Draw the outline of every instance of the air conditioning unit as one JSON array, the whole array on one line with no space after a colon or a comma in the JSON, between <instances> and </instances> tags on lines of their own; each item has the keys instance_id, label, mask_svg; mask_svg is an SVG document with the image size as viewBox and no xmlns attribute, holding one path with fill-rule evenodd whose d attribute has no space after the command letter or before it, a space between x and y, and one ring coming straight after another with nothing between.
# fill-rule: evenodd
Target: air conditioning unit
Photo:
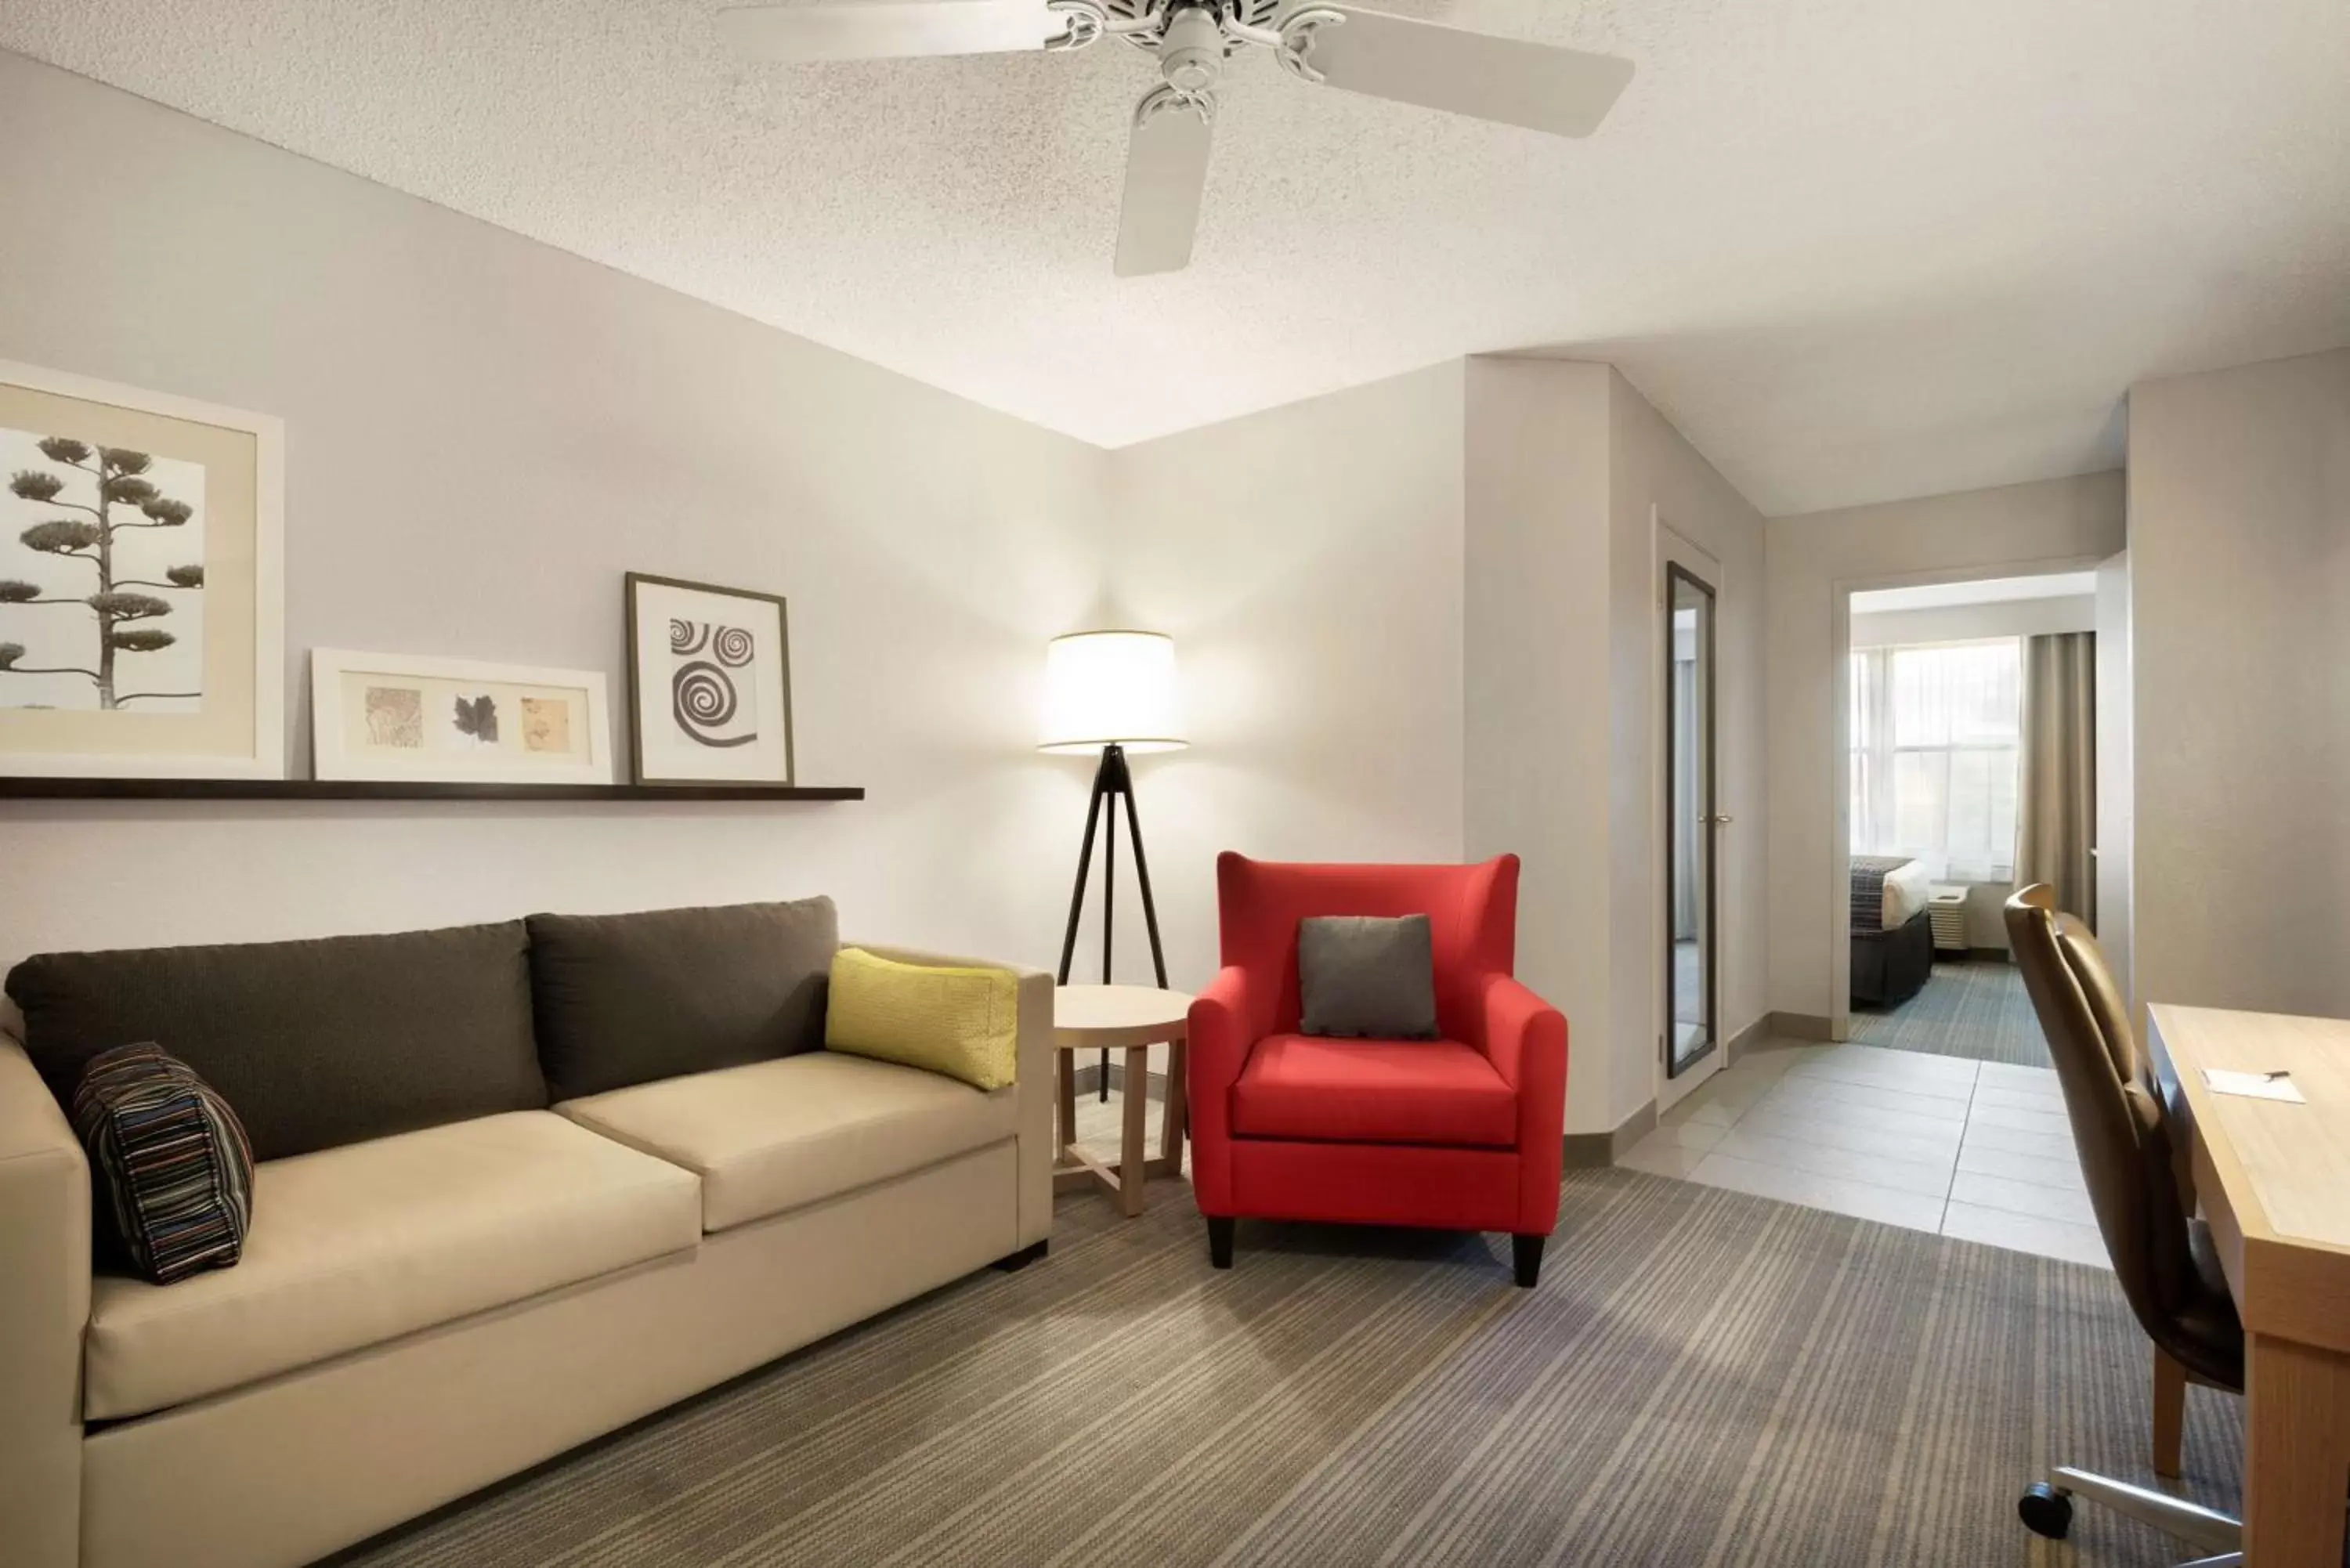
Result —
<instances>
[{"instance_id":1,"label":"air conditioning unit","mask_svg":"<svg viewBox=\"0 0 2350 1568\"><path fill-rule=\"evenodd\" d=\"M1966 913L1966 890L1962 888L1937 888L1930 896L1929 909L1934 946L1937 951L1963 953L1969 950Z\"/></svg>"}]
</instances>

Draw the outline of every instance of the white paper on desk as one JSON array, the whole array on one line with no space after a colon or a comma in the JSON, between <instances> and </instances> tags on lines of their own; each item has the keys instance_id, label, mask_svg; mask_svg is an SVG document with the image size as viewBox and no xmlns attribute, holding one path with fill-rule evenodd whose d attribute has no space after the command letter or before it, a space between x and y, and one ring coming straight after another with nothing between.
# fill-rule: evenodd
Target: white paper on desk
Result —
<instances>
[{"instance_id":1,"label":"white paper on desk","mask_svg":"<svg viewBox=\"0 0 2350 1568\"><path fill-rule=\"evenodd\" d=\"M2216 1093L2280 1101L2295 1104L2305 1104L2305 1098L2287 1075L2272 1076L2266 1074L2205 1068L2201 1072L2208 1086Z\"/></svg>"}]
</instances>

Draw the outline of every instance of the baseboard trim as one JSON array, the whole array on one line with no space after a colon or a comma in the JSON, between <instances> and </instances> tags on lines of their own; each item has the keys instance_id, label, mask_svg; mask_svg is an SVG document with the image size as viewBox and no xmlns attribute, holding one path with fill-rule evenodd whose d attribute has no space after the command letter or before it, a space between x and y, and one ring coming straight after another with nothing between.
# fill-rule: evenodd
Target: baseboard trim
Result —
<instances>
[{"instance_id":1,"label":"baseboard trim","mask_svg":"<svg viewBox=\"0 0 2350 1568\"><path fill-rule=\"evenodd\" d=\"M1747 1052L1770 1036L1772 1015L1763 1014L1729 1038L1724 1046L1723 1071L1732 1067Z\"/></svg>"},{"instance_id":2,"label":"baseboard trim","mask_svg":"<svg viewBox=\"0 0 2350 1568\"><path fill-rule=\"evenodd\" d=\"M1078 1067L1074 1075L1074 1089L1077 1096L1097 1095L1100 1092L1102 1068L1097 1062ZM1146 1074L1146 1098L1163 1102L1166 1097L1167 1079L1164 1074L1153 1072ZM1123 1094L1126 1073L1123 1064L1114 1061L1107 1069L1109 1088Z\"/></svg>"},{"instance_id":3,"label":"baseboard trim","mask_svg":"<svg viewBox=\"0 0 2350 1568\"><path fill-rule=\"evenodd\" d=\"M1569 1169L1604 1168L1614 1165L1621 1155L1652 1133L1659 1123L1657 1103L1652 1099L1638 1108L1610 1132L1565 1135L1562 1141L1563 1165Z\"/></svg>"},{"instance_id":4,"label":"baseboard trim","mask_svg":"<svg viewBox=\"0 0 2350 1568\"><path fill-rule=\"evenodd\" d=\"M1563 1167L1569 1169L1602 1168L1613 1164L1613 1135L1609 1133L1565 1134L1562 1142Z\"/></svg>"},{"instance_id":5,"label":"baseboard trim","mask_svg":"<svg viewBox=\"0 0 2350 1568\"><path fill-rule=\"evenodd\" d=\"M1833 1041L1832 1022L1825 1016L1774 1011L1762 1021L1768 1033L1773 1036L1825 1042Z\"/></svg>"}]
</instances>

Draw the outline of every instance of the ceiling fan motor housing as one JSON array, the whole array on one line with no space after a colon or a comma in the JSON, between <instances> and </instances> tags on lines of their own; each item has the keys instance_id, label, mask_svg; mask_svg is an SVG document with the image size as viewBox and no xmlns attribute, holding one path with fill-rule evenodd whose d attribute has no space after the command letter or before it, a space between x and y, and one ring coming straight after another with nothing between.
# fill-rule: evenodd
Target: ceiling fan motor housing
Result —
<instances>
[{"instance_id":1,"label":"ceiling fan motor housing","mask_svg":"<svg viewBox=\"0 0 2350 1568\"><path fill-rule=\"evenodd\" d=\"M1179 92L1190 98L1208 92L1220 78L1228 45L1215 12L1204 5L1178 6L1167 18L1159 54L1164 80Z\"/></svg>"}]
</instances>

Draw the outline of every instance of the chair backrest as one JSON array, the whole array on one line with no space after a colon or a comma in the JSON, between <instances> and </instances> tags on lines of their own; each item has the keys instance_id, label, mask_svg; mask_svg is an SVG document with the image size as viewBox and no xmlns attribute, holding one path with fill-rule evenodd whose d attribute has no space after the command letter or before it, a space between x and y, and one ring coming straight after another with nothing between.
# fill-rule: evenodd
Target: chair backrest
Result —
<instances>
[{"instance_id":1,"label":"chair backrest","mask_svg":"<svg viewBox=\"0 0 2350 1568\"><path fill-rule=\"evenodd\" d=\"M1327 915L1399 916L1423 912L1430 917L1440 1029L1451 1039L1474 1041L1481 1015L1479 989L1487 975L1513 973L1515 908L1520 863L1513 854L1473 865L1364 865L1264 862L1225 851L1217 861L1222 963L1279 976L1272 1025L1275 1033L1295 1031L1301 1012L1297 960L1298 923L1304 917Z\"/></svg>"},{"instance_id":2,"label":"chair backrest","mask_svg":"<svg viewBox=\"0 0 2350 1568\"><path fill-rule=\"evenodd\" d=\"M2056 910L2050 887L2037 883L2015 892L2003 908L2011 945L2053 1057L2091 1201L2117 1279L2141 1324L2158 1344L2169 1344L2194 1276L2186 1201L2161 1094L2131 1027L2128 1010L2094 936L2076 917Z\"/></svg>"}]
</instances>

